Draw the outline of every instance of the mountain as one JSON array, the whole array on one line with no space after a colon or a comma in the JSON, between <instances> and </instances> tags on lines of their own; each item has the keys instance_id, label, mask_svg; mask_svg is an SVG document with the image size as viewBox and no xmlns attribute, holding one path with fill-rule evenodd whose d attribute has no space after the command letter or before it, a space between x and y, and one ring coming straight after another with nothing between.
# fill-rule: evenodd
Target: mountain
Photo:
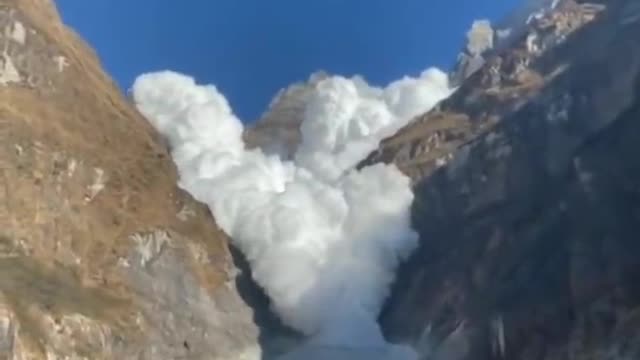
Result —
<instances>
[{"instance_id":1,"label":"mountain","mask_svg":"<svg viewBox=\"0 0 640 360\"><path fill-rule=\"evenodd\" d=\"M380 320L388 339L415 346L426 360L472 360L640 359L640 242L634 240L640 229L640 164L638 158L640 103L640 8L635 0L530 0L523 9L496 26L482 21L475 23L450 79L458 88L452 96L387 139L358 166L392 162L412 180L415 196L411 219L420 236L420 247L401 270ZM207 209L176 187L177 175L164 143L106 75L92 50L62 23L51 0L0 0L3 50L0 73L0 359L269 359L300 341L296 334L284 328L269 310L269 301L251 280L246 262L229 244ZM243 134L250 145L289 158L300 141L299 128L309 90L328 74L320 73L279 93L264 116ZM323 347L308 356L351 358L350 349Z\"/></svg>"},{"instance_id":2,"label":"mountain","mask_svg":"<svg viewBox=\"0 0 640 360\"><path fill-rule=\"evenodd\" d=\"M420 248L400 272L393 294L381 319L389 337L423 344L427 359L640 359L640 243L635 239L640 229L640 163L637 158L640 108L640 7L636 1L559 1L554 8L531 17L524 31L507 47L487 54L485 64L463 82L457 92L433 111L418 118L395 135L385 140L362 166L378 162L393 162L413 179L416 198L413 208L413 222L421 237Z\"/></svg>"},{"instance_id":3,"label":"mountain","mask_svg":"<svg viewBox=\"0 0 640 360\"><path fill-rule=\"evenodd\" d=\"M279 154L286 158L290 158L294 153L301 139L300 128L303 119L305 107L314 88L320 81L329 77L327 73L320 71L311 75L307 81L293 84L277 93L264 114L251 126L247 128L244 135L246 143L253 147L257 147L268 153Z\"/></svg>"},{"instance_id":4,"label":"mountain","mask_svg":"<svg viewBox=\"0 0 640 360\"><path fill-rule=\"evenodd\" d=\"M176 188L176 171L162 142L104 72L94 53L79 37L62 24L52 1L42 0L0 1L0 37L3 49L0 71L0 270L0 359L190 359L255 358L260 355L260 313L249 306L242 296L261 302L259 295L245 295L243 282L249 275L237 270L225 236L216 226L207 209Z\"/></svg>"}]
</instances>

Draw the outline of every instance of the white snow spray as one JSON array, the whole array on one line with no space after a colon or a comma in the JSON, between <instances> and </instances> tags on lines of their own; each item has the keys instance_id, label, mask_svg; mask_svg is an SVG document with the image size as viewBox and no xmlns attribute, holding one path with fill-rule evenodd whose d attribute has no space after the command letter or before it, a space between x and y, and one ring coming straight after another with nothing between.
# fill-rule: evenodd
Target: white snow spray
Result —
<instances>
[{"instance_id":1,"label":"white snow spray","mask_svg":"<svg viewBox=\"0 0 640 360\"><path fill-rule=\"evenodd\" d=\"M376 321L398 266L417 247L417 236L410 226L410 208L413 198L410 182L394 165L377 164L357 171L354 166L379 145L382 139L393 134L414 117L427 111L451 93L445 73L431 67L416 78L406 77L381 88L370 86L361 78L329 77L317 83L307 103L301 127L302 139L292 160L286 161L275 155L267 155L260 149L248 149L243 142L243 124L233 113L227 101L214 86L199 85L191 77L168 71L145 74L137 78L133 87L134 99L139 110L169 142L173 159L179 171L179 186L210 207L218 224L249 260L253 277L271 299L273 308L284 323L308 336L308 344L288 355L287 359L340 358L332 349L341 348L363 349L364 359L414 359L417 355L408 347L387 344Z\"/></svg>"}]
</instances>

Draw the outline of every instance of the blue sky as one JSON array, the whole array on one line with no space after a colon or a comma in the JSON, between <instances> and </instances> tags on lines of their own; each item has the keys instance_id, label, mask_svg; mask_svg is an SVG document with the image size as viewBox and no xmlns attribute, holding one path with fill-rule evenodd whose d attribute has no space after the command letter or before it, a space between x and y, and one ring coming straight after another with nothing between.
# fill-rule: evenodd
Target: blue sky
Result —
<instances>
[{"instance_id":1,"label":"blue sky","mask_svg":"<svg viewBox=\"0 0 640 360\"><path fill-rule=\"evenodd\" d=\"M344 75L361 74L372 84L383 85L406 74L415 75L430 65L449 68L464 40L465 33L473 20L480 18L499 19L515 8L520 0L183 0L56 0L65 21L79 32L97 51L107 70L123 89L127 89L138 74L155 70L171 69L195 76L199 82L213 83L227 96L235 111L243 120L252 121L261 114L277 90L293 82L306 79L310 73L319 69Z\"/></svg>"}]
</instances>

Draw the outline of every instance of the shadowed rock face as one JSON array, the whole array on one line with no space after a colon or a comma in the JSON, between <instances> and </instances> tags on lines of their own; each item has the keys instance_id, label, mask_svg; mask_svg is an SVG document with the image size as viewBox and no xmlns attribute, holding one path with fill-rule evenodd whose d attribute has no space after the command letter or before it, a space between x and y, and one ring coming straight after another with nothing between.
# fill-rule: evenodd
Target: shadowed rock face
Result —
<instances>
[{"instance_id":1,"label":"shadowed rock face","mask_svg":"<svg viewBox=\"0 0 640 360\"><path fill-rule=\"evenodd\" d=\"M205 209L175 187L176 175L169 155L146 122L126 101L102 70L96 56L75 34L62 25L52 2L43 0L0 1L0 149L0 359L260 359L260 344L266 336L256 325L257 315L244 301L238 288L253 290L245 272L239 278L226 239ZM265 300L259 308L267 312ZM260 299L258 291L251 300Z\"/></svg>"},{"instance_id":2,"label":"shadowed rock face","mask_svg":"<svg viewBox=\"0 0 640 360\"><path fill-rule=\"evenodd\" d=\"M421 235L421 247L401 271L391 299L381 319L389 337L421 343L428 359L640 359L640 243L636 239L640 229L640 164L637 153L640 149L640 7L633 0L612 0L593 3L562 1L555 10L535 20L515 45L487 57L487 63L464 82L456 94L385 142L366 162L393 162L414 179L416 197L412 222Z\"/></svg>"}]
</instances>

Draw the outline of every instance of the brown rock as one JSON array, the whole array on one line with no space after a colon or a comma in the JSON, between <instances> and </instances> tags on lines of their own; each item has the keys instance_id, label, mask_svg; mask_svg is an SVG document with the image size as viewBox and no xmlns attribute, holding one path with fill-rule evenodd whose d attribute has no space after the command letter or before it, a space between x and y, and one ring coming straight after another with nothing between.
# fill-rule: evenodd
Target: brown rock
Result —
<instances>
[{"instance_id":1,"label":"brown rock","mask_svg":"<svg viewBox=\"0 0 640 360\"><path fill-rule=\"evenodd\" d=\"M227 244L227 239L216 226L205 208L176 188L176 174L168 154L145 120L130 106L104 72L94 53L71 31L62 24L52 2L47 0L0 1L0 42L3 48L0 71L0 359L259 359L259 332L252 309L243 301L236 287L235 268Z\"/></svg>"},{"instance_id":2,"label":"brown rock","mask_svg":"<svg viewBox=\"0 0 640 360\"><path fill-rule=\"evenodd\" d=\"M251 147L257 147L270 154L277 154L286 159L291 159L301 141L300 127L304 117L304 111L310 96L319 82L330 75L322 71L312 74L306 82L296 83L282 90L275 96L266 112L251 126L247 128L244 134L244 140Z\"/></svg>"}]
</instances>

